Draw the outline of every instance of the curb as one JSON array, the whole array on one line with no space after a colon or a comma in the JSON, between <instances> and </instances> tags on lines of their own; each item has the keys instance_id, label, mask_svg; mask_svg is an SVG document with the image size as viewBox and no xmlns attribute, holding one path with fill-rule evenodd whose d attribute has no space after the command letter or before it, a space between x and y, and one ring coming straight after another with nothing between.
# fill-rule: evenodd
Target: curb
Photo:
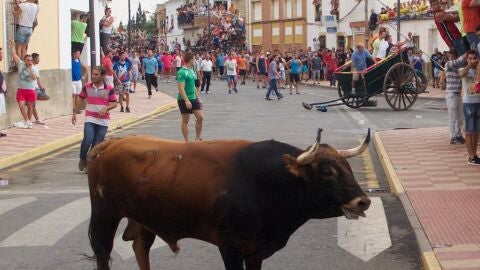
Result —
<instances>
[{"instance_id":1,"label":"curb","mask_svg":"<svg viewBox=\"0 0 480 270\"><path fill-rule=\"evenodd\" d=\"M381 140L379 132L375 132L373 139L374 139L374 145L391 189L392 193L397 196L400 200L415 234L417 242L419 246L423 268L426 270L442 270L439 262L427 237L411 203L406 193L398 175L388 154L382 140Z\"/></svg>"},{"instance_id":2,"label":"curb","mask_svg":"<svg viewBox=\"0 0 480 270\"><path fill-rule=\"evenodd\" d=\"M22 163L35 158L52 152L76 143L83 139L83 132L81 132L76 134L57 140L27 151L6 158L0 159L0 168L3 169L10 167L17 164ZM138 117L132 117L111 121L111 124L109 128L109 132L116 130L135 123L142 120L147 119L158 114L165 113L177 107L177 102L169 102L148 113Z\"/></svg>"}]
</instances>

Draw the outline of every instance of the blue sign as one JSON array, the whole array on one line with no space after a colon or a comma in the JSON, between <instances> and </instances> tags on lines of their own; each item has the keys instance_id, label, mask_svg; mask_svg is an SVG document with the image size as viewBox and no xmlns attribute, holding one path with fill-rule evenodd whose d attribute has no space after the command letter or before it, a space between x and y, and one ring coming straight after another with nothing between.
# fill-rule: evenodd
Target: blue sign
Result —
<instances>
[{"instance_id":1,"label":"blue sign","mask_svg":"<svg viewBox=\"0 0 480 270\"><path fill-rule=\"evenodd\" d=\"M326 27L327 34L328 33L336 33L337 31L337 27Z\"/></svg>"}]
</instances>

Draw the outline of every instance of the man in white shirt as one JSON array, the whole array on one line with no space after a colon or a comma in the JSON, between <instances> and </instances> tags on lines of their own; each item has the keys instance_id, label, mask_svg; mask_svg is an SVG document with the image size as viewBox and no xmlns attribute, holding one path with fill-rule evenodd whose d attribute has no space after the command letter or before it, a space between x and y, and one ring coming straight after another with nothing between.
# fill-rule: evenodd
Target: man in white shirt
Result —
<instances>
[{"instance_id":1,"label":"man in white shirt","mask_svg":"<svg viewBox=\"0 0 480 270\"><path fill-rule=\"evenodd\" d=\"M203 77L201 89L201 93L204 93L205 86L206 84L206 92L208 95L209 91L210 83L212 72L212 68L213 64L211 60L210 54L207 53L201 63L201 70L203 74Z\"/></svg>"},{"instance_id":2,"label":"man in white shirt","mask_svg":"<svg viewBox=\"0 0 480 270\"><path fill-rule=\"evenodd\" d=\"M237 66L237 62L235 59L235 54L234 52L230 52L229 56L225 64L227 79L228 88L229 94L231 94L232 86L235 93L238 93L237 88L237 71L236 73Z\"/></svg>"},{"instance_id":3,"label":"man in white shirt","mask_svg":"<svg viewBox=\"0 0 480 270\"><path fill-rule=\"evenodd\" d=\"M176 55L174 59L174 61L176 69L177 74L178 72L181 68L182 66L181 64L182 60L182 56L183 56L181 51L177 50L176 51ZM176 78L177 80L177 75Z\"/></svg>"},{"instance_id":4,"label":"man in white shirt","mask_svg":"<svg viewBox=\"0 0 480 270\"><path fill-rule=\"evenodd\" d=\"M32 35L34 26L36 23L38 12L38 6L34 2L34 0L28 0L25 2L20 2L20 0L16 0L15 3L16 7L14 8L19 11L17 29L15 35L15 46L16 52L20 59L24 59L25 55L27 54L27 50L28 44Z\"/></svg>"},{"instance_id":5,"label":"man in white shirt","mask_svg":"<svg viewBox=\"0 0 480 270\"><path fill-rule=\"evenodd\" d=\"M37 77L35 81L37 96L37 100L41 99L43 97L41 96L46 96L46 89L42 84L40 80L39 64L40 60L40 55L37 53L32 53L32 57L33 63L32 69L37 75ZM38 113L36 109L36 102L33 103L32 113L35 119L35 124L45 125L45 122L39 118Z\"/></svg>"},{"instance_id":6,"label":"man in white shirt","mask_svg":"<svg viewBox=\"0 0 480 270\"><path fill-rule=\"evenodd\" d=\"M101 26L101 33L100 38L101 48L102 50L105 55L108 51L110 47L109 46L109 40L112 33L114 20L113 16L111 15L112 11L111 8L106 8L105 11L105 15L101 20L100 22Z\"/></svg>"}]
</instances>

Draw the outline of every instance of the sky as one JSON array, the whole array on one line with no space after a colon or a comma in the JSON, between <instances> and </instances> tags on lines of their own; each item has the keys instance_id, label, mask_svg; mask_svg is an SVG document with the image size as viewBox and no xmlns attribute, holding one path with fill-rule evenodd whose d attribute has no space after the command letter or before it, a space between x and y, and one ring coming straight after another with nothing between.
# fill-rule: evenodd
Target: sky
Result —
<instances>
[{"instance_id":1,"label":"sky","mask_svg":"<svg viewBox=\"0 0 480 270\"><path fill-rule=\"evenodd\" d=\"M128 0L112 0L110 6L112 9L112 14L115 19L115 25L118 25L122 21L126 25L128 18ZM142 10L151 12L155 12L156 5L164 2L167 0L131 0L131 14L133 17L136 13L138 7L138 3L141 2ZM147 12L147 18L149 15Z\"/></svg>"}]
</instances>

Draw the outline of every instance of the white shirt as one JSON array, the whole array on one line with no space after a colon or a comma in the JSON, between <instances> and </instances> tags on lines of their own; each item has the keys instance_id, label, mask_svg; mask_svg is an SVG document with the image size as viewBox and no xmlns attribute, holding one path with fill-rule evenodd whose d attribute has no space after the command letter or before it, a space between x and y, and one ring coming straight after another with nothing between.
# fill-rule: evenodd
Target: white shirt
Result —
<instances>
[{"instance_id":1,"label":"white shirt","mask_svg":"<svg viewBox=\"0 0 480 270\"><path fill-rule=\"evenodd\" d=\"M35 81L33 81L36 87L37 90L39 87L38 82L38 78L40 78L39 65L37 64L38 65L33 64L32 66L32 70L35 74L37 78Z\"/></svg>"},{"instance_id":2,"label":"white shirt","mask_svg":"<svg viewBox=\"0 0 480 270\"><path fill-rule=\"evenodd\" d=\"M182 67L181 66L181 58L178 54L175 59L177 69L178 68Z\"/></svg>"},{"instance_id":3,"label":"white shirt","mask_svg":"<svg viewBox=\"0 0 480 270\"><path fill-rule=\"evenodd\" d=\"M227 71L226 75L234 76L237 75L236 72L237 62L235 60L229 59L225 62L225 66Z\"/></svg>"},{"instance_id":4,"label":"white shirt","mask_svg":"<svg viewBox=\"0 0 480 270\"><path fill-rule=\"evenodd\" d=\"M212 62L210 59L204 59L203 61L202 59L201 66L201 70L205 72L211 72L212 70L213 63Z\"/></svg>"},{"instance_id":5,"label":"white shirt","mask_svg":"<svg viewBox=\"0 0 480 270\"><path fill-rule=\"evenodd\" d=\"M20 7L22 11L19 17L19 25L32 28L38 13L38 6L33 3L27 2L25 3L20 3L19 6Z\"/></svg>"},{"instance_id":6,"label":"white shirt","mask_svg":"<svg viewBox=\"0 0 480 270\"><path fill-rule=\"evenodd\" d=\"M111 34L113 29L113 22L112 25L108 26L106 26L102 25L102 32L107 34ZM113 17L111 16L104 16L102 19L102 20L107 21L109 19Z\"/></svg>"},{"instance_id":7,"label":"white shirt","mask_svg":"<svg viewBox=\"0 0 480 270\"><path fill-rule=\"evenodd\" d=\"M386 58L386 53L389 46L389 43L385 40L381 40L380 43L378 52L376 56L376 58L378 58L382 59Z\"/></svg>"}]
</instances>

